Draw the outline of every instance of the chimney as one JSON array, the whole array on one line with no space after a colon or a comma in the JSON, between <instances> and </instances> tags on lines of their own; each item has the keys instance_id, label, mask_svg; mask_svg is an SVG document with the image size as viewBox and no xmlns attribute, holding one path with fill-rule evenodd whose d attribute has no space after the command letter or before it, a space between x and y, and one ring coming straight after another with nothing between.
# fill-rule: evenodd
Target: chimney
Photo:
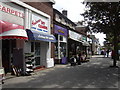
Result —
<instances>
[{"instance_id":1,"label":"chimney","mask_svg":"<svg viewBox=\"0 0 120 90\"><path fill-rule=\"evenodd\" d=\"M67 10L63 10L62 13L63 15L67 17Z\"/></svg>"}]
</instances>

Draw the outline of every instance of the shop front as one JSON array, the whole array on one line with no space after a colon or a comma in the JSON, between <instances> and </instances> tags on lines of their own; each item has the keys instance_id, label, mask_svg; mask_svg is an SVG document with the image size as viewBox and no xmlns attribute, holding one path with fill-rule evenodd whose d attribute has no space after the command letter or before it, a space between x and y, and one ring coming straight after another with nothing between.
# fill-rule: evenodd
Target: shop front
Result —
<instances>
[{"instance_id":1,"label":"shop front","mask_svg":"<svg viewBox=\"0 0 120 90\"><path fill-rule=\"evenodd\" d=\"M68 45L69 59L71 57L72 53L76 54L80 52L82 52L83 49L82 44L82 35L76 32L69 30L69 34Z\"/></svg>"},{"instance_id":2,"label":"shop front","mask_svg":"<svg viewBox=\"0 0 120 90\"><path fill-rule=\"evenodd\" d=\"M84 50L86 54L86 58L90 58L91 52L91 48L89 42L88 43L87 38L88 37L84 36L82 38L83 44L82 42L83 50Z\"/></svg>"},{"instance_id":3,"label":"shop front","mask_svg":"<svg viewBox=\"0 0 120 90\"><path fill-rule=\"evenodd\" d=\"M66 64L67 62L67 58L68 56L67 51L68 53L67 48L67 44L68 30L67 29L57 25L54 25L54 30L57 41L55 44L55 65L57 63L62 64Z\"/></svg>"},{"instance_id":4,"label":"shop front","mask_svg":"<svg viewBox=\"0 0 120 90\"><path fill-rule=\"evenodd\" d=\"M31 18L30 22L31 24L30 29L25 30L27 31L28 39L30 39L26 42L25 49L25 53L33 53L34 55L33 67L34 69L38 69L42 67L53 67L54 65L54 60L55 59L51 58L51 44L52 42L56 42L56 41L55 37L51 34L49 33L51 33L50 28L50 21L49 17L46 17L40 14L34 13L36 12L31 12L30 15L31 13L31 17L28 18Z\"/></svg>"},{"instance_id":5,"label":"shop front","mask_svg":"<svg viewBox=\"0 0 120 90\"><path fill-rule=\"evenodd\" d=\"M23 56L24 50L24 44L26 40L28 40L27 34L25 30L24 29L24 8L17 5L13 3L1 2L0 3L0 16L1 14L0 21L0 39L2 43L2 67L4 67L5 71L5 73L11 72L12 70L12 66L10 65L13 65L20 68L24 71L24 54Z\"/></svg>"}]
</instances>

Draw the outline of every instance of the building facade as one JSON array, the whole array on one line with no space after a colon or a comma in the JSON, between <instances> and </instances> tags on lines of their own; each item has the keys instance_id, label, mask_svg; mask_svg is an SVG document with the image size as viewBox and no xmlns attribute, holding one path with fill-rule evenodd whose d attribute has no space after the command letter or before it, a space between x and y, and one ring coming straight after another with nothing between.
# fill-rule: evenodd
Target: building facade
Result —
<instances>
[{"instance_id":1,"label":"building facade","mask_svg":"<svg viewBox=\"0 0 120 90\"><path fill-rule=\"evenodd\" d=\"M24 62L23 64L24 58L24 52L23 54L24 49L24 45L26 40L28 40L27 34L24 28L25 19L24 15L25 17L25 8L20 6L20 5L15 4L10 2L0 2L0 15L1 13L0 22L0 26L1 30L0 35L0 39L2 42L2 65L5 69L5 73L10 72L11 70L11 63L12 63L16 66L22 67L22 70L24 70L23 68L24 66Z\"/></svg>"},{"instance_id":2,"label":"building facade","mask_svg":"<svg viewBox=\"0 0 120 90\"><path fill-rule=\"evenodd\" d=\"M33 67L35 69L36 69L42 66L45 67L53 67L54 65L54 59L51 54L52 50L51 48L52 46L52 42L56 42L56 41L55 37L51 34L51 16L39 10L35 9L35 8L20 1L9 0L12 2L0 2L0 15L1 13L2 17L0 17L1 32L0 33L0 39L2 42L2 52L1 50L2 55L2 59L1 61L6 73L12 71L11 66L11 64L19 68L21 68L24 73L26 72L26 60L25 58L27 53L31 54L32 53L34 54Z\"/></svg>"},{"instance_id":3,"label":"building facade","mask_svg":"<svg viewBox=\"0 0 120 90\"><path fill-rule=\"evenodd\" d=\"M58 10L54 9L54 20L53 18L54 22L53 21L54 25L54 34L57 40L57 42L55 44L55 53L54 51L55 55L55 65L57 63L62 64L66 64L68 61L68 32L69 28L68 28L70 24L66 23L69 21L66 16L65 16L60 12Z\"/></svg>"}]
</instances>

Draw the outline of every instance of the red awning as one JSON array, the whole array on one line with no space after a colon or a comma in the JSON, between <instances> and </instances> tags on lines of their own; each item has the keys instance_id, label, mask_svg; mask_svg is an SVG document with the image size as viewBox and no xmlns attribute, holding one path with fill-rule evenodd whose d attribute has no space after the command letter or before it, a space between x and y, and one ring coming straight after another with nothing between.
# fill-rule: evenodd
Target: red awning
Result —
<instances>
[{"instance_id":1,"label":"red awning","mask_svg":"<svg viewBox=\"0 0 120 90\"><path fill-rule=\"evenodd\" d=\"M25 30L24 31L24 27L19 25L10 23L5 21L0 20L0 39L23 39L28 40L27 34Z\"/></svg>"}]
</instances>

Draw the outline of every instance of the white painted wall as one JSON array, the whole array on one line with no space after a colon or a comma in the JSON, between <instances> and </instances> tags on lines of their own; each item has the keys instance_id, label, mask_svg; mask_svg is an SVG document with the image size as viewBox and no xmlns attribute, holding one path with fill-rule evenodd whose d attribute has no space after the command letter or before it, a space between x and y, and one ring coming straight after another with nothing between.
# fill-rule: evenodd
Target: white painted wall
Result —
<instances>
[{"instance_id":1,"label":"white painted wall","mask_svg":"<svg viewBox=\"0 0 120 90\"><path fill-rule=\"evenodd\" d=\"M41 62L40 62L42 66L45 66L46 68L47 64L46 65L47 56L48 44L48 42L41 42L40 45L41 45L40 50L41 48L41 53L40 58L41 56Z\"/></svg>"},{"instance_id":2,"label":"white painted wall","mask_svg":"<svg viewBox=\"0 0 120 90\"><path fill-rule=\"evenodd\" d=\"M24 18L19 17L12 14L1 11L0 12L0 17L1 15L0 20L1 20L5 21L16 24L24 26ZM10 3L0 2L0 5L4 6L4 7L12 9L19 12L24 13L25 12L24 8L12 3Z\"/></svg>"}]
</instances>

